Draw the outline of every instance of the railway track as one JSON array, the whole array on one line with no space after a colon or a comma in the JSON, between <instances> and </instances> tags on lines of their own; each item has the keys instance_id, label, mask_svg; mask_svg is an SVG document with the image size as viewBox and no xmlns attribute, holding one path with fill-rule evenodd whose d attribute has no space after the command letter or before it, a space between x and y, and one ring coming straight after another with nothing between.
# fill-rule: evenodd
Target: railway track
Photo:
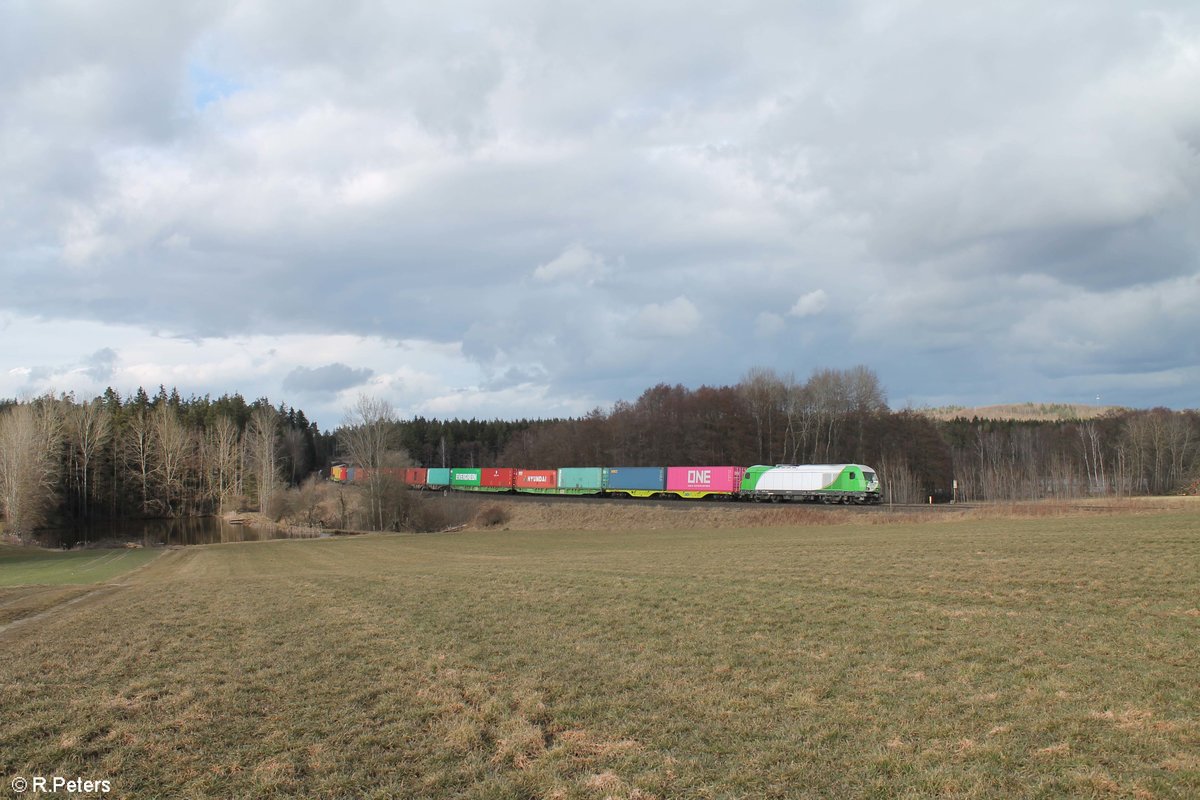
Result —
<instances>
[{"instance_id":1,"label":"railway track","mask_svg":"<svg viewBox=\"0 0 1200 800\"><path fill-rule=\"evenodd\" d=\"M676 498L635 498L611 496L534 494L530 493L436 492L425 491L421 493L427 500L442 497L460 499L475 503L501 502L581 505L605 505L613 507L641 507L680 511L717 508L735 510L760 510L766 508L800 507L818 510L853 510L865 513L893 512L900 513L960 511L975 508L975 505L962 503L926 504L897 504L883 503L866 505L787 502L780 503L737 501L715 498L695 500Z\"/></svg>"}]
</instances>

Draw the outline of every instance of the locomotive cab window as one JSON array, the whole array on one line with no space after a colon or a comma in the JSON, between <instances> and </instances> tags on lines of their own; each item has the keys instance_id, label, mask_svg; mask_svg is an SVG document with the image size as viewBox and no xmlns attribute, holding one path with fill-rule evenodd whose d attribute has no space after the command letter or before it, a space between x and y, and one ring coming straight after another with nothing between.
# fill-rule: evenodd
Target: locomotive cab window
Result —
<instances>
[{"instance_id":1,"label":"locomotive cab window","mask_svg":"<svg viewBox=\"0 0 1200 800\"><path fill-rule=\"evenodd\" d=\"M851 471L849 474L849 479L851 480L855 480L856 476L855 472Z\"/></svg>"}]
</instances>

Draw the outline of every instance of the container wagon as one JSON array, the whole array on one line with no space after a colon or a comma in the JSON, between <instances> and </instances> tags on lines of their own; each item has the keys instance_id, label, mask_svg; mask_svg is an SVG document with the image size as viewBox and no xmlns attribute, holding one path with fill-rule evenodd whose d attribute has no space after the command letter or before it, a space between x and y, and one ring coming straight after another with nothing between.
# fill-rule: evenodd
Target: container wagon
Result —
<instances>
[{"instance_id":1,"label":"container wagon","mask_svg":"<svg viewBox=\"0 0 1200 800\"><path fill-rule=\"evenodd\" d=\"M608 494L622 494L632 497L652 497L663 493L666 487L666 467L617 467L604 469L604 491Z\"/></svg>"},{"instance_id":2,"label":"container wagon","mask_svg":"<svg viewBox=\"0 0 1200 800\"><path fill-rule=\"evenodd\" d=\"M598 467L570 467L557 469L557 494L570 495L599 494L603 491L605 469Z\"/></svg>"},{"instance_id":3,"label":"container wagon","mask_svg":"<svg viewBox=\"0 0 1200 800\"><path fill-rule=\"evenodd\" d=\"M529 493L558 494L558 470L535 470L517 469L514 475L514 487L517 492Z\"/></svg>"},{"instance_id":4,"label":"container wagon","mask_svg":"<svg viewBox=\"0 0 1200 800\"><path fill-rule=\"evenodd\" d=\"M666 494L688 499L698 499L712 496L716 497L733 498L739 492L745 468L737 466L681 466L667 468L666 481Z\"/></svg>"},{"instance_id":5,"label":"container wagon","mask_svg":"<svg viewBox=\"0 0 1200 800\"><path fill-rule=\"evenodd\" d=\"M514 470L510 468L451 468L450 473L450 487L457 490L468 491L509 492L513 489Z\"/></svg>"}]
</instances>

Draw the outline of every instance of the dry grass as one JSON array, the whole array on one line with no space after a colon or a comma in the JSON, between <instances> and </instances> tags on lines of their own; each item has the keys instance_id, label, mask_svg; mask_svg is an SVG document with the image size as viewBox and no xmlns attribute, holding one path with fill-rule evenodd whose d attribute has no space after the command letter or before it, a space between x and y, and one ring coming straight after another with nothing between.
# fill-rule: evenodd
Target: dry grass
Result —
<instances>
[{"instance_id":1,"label":"dry grass","mask_svg":"<svg viewBox=\"0 0 1200 800\"><path fill-rule=\"evenodd\" d=\"M949 421L960 418L967 419L975 418L1002 421L1012 420L1019 421L1074 421L1094 419L1125 409L1118 406L1107 406L1080 404L1026 402L973 407L952 406L918 409L918 412L934 419Z\"/></svg>"},{"instance_id":2,"label":"dry grass","mask_svg":"<svg viewBox=\"0 0 1200 800\"><path fill-rule=\"evenodd\" d=\"M1200 794L1200 704L1196 598L1200 559L1195 512L954 521L929 524L615 531L605 535L559 532L493 532L235 544L172 550L116 590L0 636L0 776L65 774L114 780L114 797L288 797L653 798L696 797L1191 797Z\"/></svg>"},{"instance_id":3,"label":"dry grass","mask_svg":"<svg viewBox=\"0 0 1200 800\"><path fill-rule=\"evenodd\" d=\"M669 504L559 500L540 502L489 497L485 504L481 499L457 494L449 500L478 507L473 524L478 530L501 526L511 530L525 531L738 530L758 528L866 525L871 526L898 526L954 523L982 519L1023 519L1053 517L1086 517L1200 509L1200 498L1171 497L1056 500L919 508L890 509L887 505L873 508L826 506L807 504L753 504L711 501L680 501ZM429 498L434 504L443 498Z\"/></svg>"},{"instance_id":4,"label":"dry grass","mask_svg":"<svg viewBox=\"0 0 1200 800\"><path fill-rule=\"evenodd\" d=\"M142 549L110 549L98 548L66 552L41 548L0 545L0 632L13 623L34 617L96 591L97 587L142 567L154 560L163 551Z\"/></svg>"}]
</instances>

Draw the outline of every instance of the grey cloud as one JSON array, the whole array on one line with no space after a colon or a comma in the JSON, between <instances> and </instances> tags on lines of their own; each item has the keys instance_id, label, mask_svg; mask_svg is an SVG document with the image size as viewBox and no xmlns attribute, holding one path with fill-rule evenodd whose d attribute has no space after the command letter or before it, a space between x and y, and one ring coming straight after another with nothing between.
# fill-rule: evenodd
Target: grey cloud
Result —
<instances>
[{"instance_id":1,"label":"grey cloud","mask_svg":"<svg viewBox=\"0 0 1200 800\"><path fill-rule=\"evenodd\" d=\"M115 365L118 359L117 353L111 348L105 347L95 352L85 361L86 365L84 372L95 381L100 382L108 380L112 377Z\"/></svg>"},{"instance_id":2,"label":"grey cloud","mask_svg":"<svg viewBox=\"0 0 1200 800\"><path fill-rule=\"evenodd\" d=\"M375 371L369 368L354 368L342 363L332 363L318 368L296 367L284 379L282 385L285 390L309 394L330 394L362 384L371 378Z\"/></svg>"},{"instance_id":3,"label":"grey cloud","mask_svg":"<svg viewBox=\"0 0 1200 800\"><path fill-rule=\"evenodd\" d=\"M0 228L1 309L165 328L190 337L293 332L350 333L456 342L500 385L543 380L560 392L624 398L651 382L732 382L754 362L804 373L829 361L886 365L901 397L960 385L963 392L1010 391L1033 397L1078 354L1052 358L1020 331L1036 327L1045 341L1065 340L1084 308L1054 305L1078 290L1114 300L1133 285L1163 285L1196 271L1200 176L1194 89L1200 70L1185 54L1200 43L1200 16L1192 3L1158 2L1146 8L1078 0L1055 7L933 4L917 14L885 1L854 5L765 3L714 13L635 2L583 7L521 2L461 8L364 2L336 12L319 6L190 4L167 12L150 2L111 5L117 25L99 25L89 10L49 3L0 13L19 46L0 54L0 201L11 224ZM293 371L285 388L330 392L371 377L342 364ZM1143 336L1139 360L1168 364L1183 358L1158 336ZM216 77L222 91L197 109L188 69ZM1088 371L1132 369L1099 341ZM1195 329L1168 308L1169 327L1183 335ZM820 289L827 302L795 305ZM88 102L59 102L82 91Z\"/></svg>"},{"instance_id":4,"label":"grey cloud","mask_svg":"<svg viewBox=\"0 0 1200 800\"><path fill-rule=\"evenodd\" d=\"M492 391L525 385L544 383L547 378L546 371L536 366L523 368L515 366L509 368L486 383L485 388Z\"/></svg>"}]
</instances>

